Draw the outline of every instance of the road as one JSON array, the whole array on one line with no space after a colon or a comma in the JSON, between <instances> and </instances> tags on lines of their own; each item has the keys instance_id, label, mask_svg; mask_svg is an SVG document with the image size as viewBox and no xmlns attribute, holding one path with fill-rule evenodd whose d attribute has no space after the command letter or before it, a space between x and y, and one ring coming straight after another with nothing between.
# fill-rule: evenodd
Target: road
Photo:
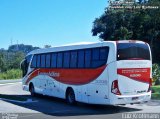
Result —
<instances>
[{"instance_id":1,"label":"road","mask_svg":"<svg viewBox=\"0 0 160 119\"><path fill-rule=\"evenodd\" d=\"M10 83L14 83L19 82L22 80L20 79L17 79L13 80L0 80L0 84Z\"/></svg>"},{"instance_id":2,"label":"road","mask_svg":"<svg viewBox=\"0 0 160 119\"><path fill-rule=\"evenodd\" d=\"M35 102L26 103L22 103L6 101L0 100L0 114L1 112L0 118L7 114L6 113L10 114L11 113L16 115L8 115L11 116L18 116L18 119L42 119L46 118L50 119L56 118L81 119L79 118L96 119L122 119L122 115L128 113L160 113L160 101L153 101L153 100L147 103L143 104L139 104L131 105L129 104L125 106L109 106L91 105L79 103L77 105L73 106L66 104L65 100L60 99L43 96L39 96L32 98L28 92L22 90L22 88L21 83L13 83L15 84L10 84L0 85L0 94L14 95L19 96L23 96L34 100Z\"/></svg>"}]
</instances>

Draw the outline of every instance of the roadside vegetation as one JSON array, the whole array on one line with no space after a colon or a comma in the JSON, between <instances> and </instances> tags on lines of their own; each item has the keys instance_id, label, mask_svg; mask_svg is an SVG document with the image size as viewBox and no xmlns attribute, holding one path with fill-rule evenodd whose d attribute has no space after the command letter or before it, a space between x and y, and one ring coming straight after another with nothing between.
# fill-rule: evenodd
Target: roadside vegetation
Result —
<instances>
[{"instance_id":1,"label":"roadside vegetation","mask_svg":"<svg viewBox=\"0 0 160 119\"><path fill-rule=\"evenodd\" d=\"M19 69L11 69L9 70L5 71L7 72L0 73L0 79L20 79L22 76L22 71Z\"/></svg>"},{"instance_id":2,"label":"roadside vegetation","mask_svg":"<svg viewBox=\"0 0 160 119\"><path fill-rule=\"evenodd\" d=\"M22 74L21 70L20 69L20 63L23 59L25 55L24 53L19 51L17 52L8 52L2 51L4 52L0 52L0 79L16 79L21 78Z\"/></svg>"},{"instance_id":3,"label":"roadside vegetation","mask_svg":"<svg viewBox=\"0 0 160 119\"><path fill-rule=\"evenodd\" d=\"M21 44L17 45L13 45L9 46L10 47L6 50L4 49L0 49L0 80L11 79L18 79L22 77L22 71L20 69L20 63L24 58L26 54L35 49L38 49L38 47L33 47L32 45L28 45Z\"/></svg>"},{"instance_id":4,"label":"roadside vegetation","mask_svg":"<svg viewBox=\"0 0 160 119\"><path fill-rule=\"evenodd\" d=\"M160 85L156 85L158 86L152 86L152 99L156 99L160 100Z\"/></svg>"},{"instance_id":5,"label":"roadside vegetation","mask_svg":"<svg viewBox=\"0 0 160 119\"><path fill-rule=\"evenodd\" d=\"M157 64L153 64L152 71L152 78L153 76L152 84L152 88L151 86L152 92L152 99L156 99L160 100L160 66Z\"/></svg>"}]
</instances>

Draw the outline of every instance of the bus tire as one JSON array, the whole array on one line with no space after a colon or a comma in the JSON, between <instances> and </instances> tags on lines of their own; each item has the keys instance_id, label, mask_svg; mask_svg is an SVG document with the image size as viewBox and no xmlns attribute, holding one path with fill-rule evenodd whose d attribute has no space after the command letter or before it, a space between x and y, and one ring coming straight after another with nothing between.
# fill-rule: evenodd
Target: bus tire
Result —
<instances>
[{"instance_id":1,"label":"bus tire","mask_svg":"<svg viewBox=\"0 0 160 119\"><path fill-rule=\"evenodd\" d=\"M70 89L67 89L66 94L66 99L67 103L71 104L72 105L76 103L75 96L75 94L72 88L68 88Z\"/></svg>"},{"instance_id":2,"label":"bus tire","mask_svg":"<svg viewBox=\"0 0 160 119\"><path fill-rule=\"evenodd\" d=\"M36 96L35 95L35 89L33 84L32 82L29 86L29 90L32 97Z\"/></svg>"}]
</instances>

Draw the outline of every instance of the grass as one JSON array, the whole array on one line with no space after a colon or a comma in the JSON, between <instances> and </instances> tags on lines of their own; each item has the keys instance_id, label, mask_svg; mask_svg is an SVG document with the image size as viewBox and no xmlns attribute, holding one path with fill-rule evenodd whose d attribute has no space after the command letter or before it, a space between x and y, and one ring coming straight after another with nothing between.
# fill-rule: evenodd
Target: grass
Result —
<instances>
[{"instance_id":1,"label":"grass","mask_svg":"<svg viewBox=\"0 0 160 119\"><path fill-rule=\"evenodd\" d=\"M153 93L160 93L160 85L155 85L157 86L152 86L151 88Z\"/></svg>"},{"instance_id":2,"label":"grass","mask_svg":"<svg viewBox=\"0 0 160 119\"><path fill-rule=\"evenodd\" d=\"M22 71L19 69L11 69L9 70L5 71L7 72L1 72L0 75L0 79L4 80L7 79L18 79L22 77Z\"/></svg>"},{"instance_id":3,"label":"grass","mask_svg":"<svg viewBox=\"0 0 160 119\"><path fill-rule=\"evenodd\" d=\"M160 93L152 93L151 99L152 98L153 99L160 100Z\"/></svg>"},{"instance_id":4,"label":"grass","mask_svg":"<svg viewBox=\"0 0 160 119\"><path fill-rule=\"evenodd\" d=\"M27 98L15 95L12 95L0 94L0 98L5 99L17 101L27 101Z\"/></svg>"},{"instance_id":5,"label":"grass","mask_svg":"<svg viewBox=\"0 0 160 119\"><path fill-rule=\"evenodd\" d=\"M153 99L160 100L160 85L156 85L158 86L153 86L151 87L152 91L152 97L151 98Z\"/></svg>"}]
</instances>

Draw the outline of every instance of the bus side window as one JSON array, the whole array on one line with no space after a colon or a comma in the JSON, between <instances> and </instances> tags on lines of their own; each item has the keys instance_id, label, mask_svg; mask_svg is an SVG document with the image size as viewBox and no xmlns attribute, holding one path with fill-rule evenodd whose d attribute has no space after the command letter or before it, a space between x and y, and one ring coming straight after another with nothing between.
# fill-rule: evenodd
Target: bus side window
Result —
<instances>
[{"instance_id":1,"label":"bus side window","mask_svg":"<svg viewBox=\"0 0 160 119\"><path fill-rule=\"evenodd\" d=\"M109 51L109 47L103 47L105 48L100 48L100 60L107 60Z\"/></svg>"},{"instance_id":2,"label":"bus side window","mask_svg":"<svg viewBox=\"0 0 160 119\"><path fill-rule=\"evenodd\" d=\"M87 49L86 51L85 49L85 68L90 68L91 60L91 49Z\"/></svg>"},{"instance_id":3,"label":"bus side window","mask_svg":"<svg viewBox=\"0 0 160 119\"><path fill-rule=\"evenodd\" d=\"M92 60L99 60L100 57L99 52L99 48L93 48L92 51Z\"/></svg>"},{"instance_id":4,"label":"bus side window","mask_svg":"<svg viewBox=\"0 0 160 119\"><path fill-rule=\"evenodd\" d=\"M56 68L57 64L57 54L56 53L52 53L51 58L51 66L52 68Z\"/></svg>"},{"instance_id":5,"label":"bus side window","mask_svg":"<svg viewBox=\"0 0 160 119\"><path fill-rule=\"evenodd\" d=\"M92 68L95 68L100 67L106 64L108 56L109 48L110 47L104 47L100 48L96 48L92 49Z\"/></svg>"},{"instance_id":6,"label":"bus side window","mask_svg":"<svg viewBox=\"0 0 160 119\"><path fill-rule=\"evenodd\" d=\"M84 68L84 52L85 54L84 50L79 50L78 53L78 68Z\"/></svg>"},{"instance_id":7,"label":"bus side window","mask_svg":"<svg viewBox=\"0 0 160 119\"><path fill-rule=\"evenodd\" d=\"M41 66L41 55L37 55L37 61L36 59L37 64L37 68L40 68Z\"/></svg>"},{"instance_id":8,"label":"bus side window","mask_svg":"<svg viewBox=\"0 0 160 119\"><path fill-rule=\"evenodd\" d=\"M37 58L37 55L34 55L32 60L31 67L32 68L36 68L37 67L36 64L37 60L36 62Z\"/></svg>"},{"instance_id":9,"label":"bus side window","mask_svg":"<svg viewBox=\"0 0 160 119\"><path fill-rule=\"evenodd\" d=\"M62 53L58 53L57 58L57 68L62 68L63 55Z\"/></svg>"},{"instance_id":10,"label":"bus side window","mask_svg":"<svg viewBox=\"0 0 160 119\"><path fill-rule=\"evenodd\" d=\"M64 68L69 68L70 64L70 52L68 51L66 52L64 52L63 65Z\"/></svg>"},{"instance_id":11,"label":"bus side window","mask_svg":"<svg viewBox=\"0 0 160 119\"><path fill-rule=\"evenodd\" d=\"M45 61L46 63L45 58L45 54L42 54L41 57L41 67L44 68L45 68Z\"/></svg>"},{"instance_id":12,"label":"bus side window","mask_svg":"<svg viewBox=\"0 0 160 119\"><path fill-rule=\"evenodd\" d=\"M93 48L92 51L92 60L91 64L92 68L96 68L101 66L102 64L100 60L100 52L99 48Z\"/></svg>"},{"instance_id":13,"label":"bus side window","mask_svg":"<svg viewBox=\"0 0 160 119\"><path fill-rule=\"evenodd\" d=\"M70 68L76 68L77 66L77 51L72 51L71 54L70 64Z\"/></svg>"},{"instance_id":14,"label":"bus side window","mask_svg":"<svg viewBox=\"0 0 160 119\"><path fill-rule=\"evenodd\" d=\"M50 68L51 60L51 55L50 54L46 54L46 68Z\"/></svg>"}]
</instances>

